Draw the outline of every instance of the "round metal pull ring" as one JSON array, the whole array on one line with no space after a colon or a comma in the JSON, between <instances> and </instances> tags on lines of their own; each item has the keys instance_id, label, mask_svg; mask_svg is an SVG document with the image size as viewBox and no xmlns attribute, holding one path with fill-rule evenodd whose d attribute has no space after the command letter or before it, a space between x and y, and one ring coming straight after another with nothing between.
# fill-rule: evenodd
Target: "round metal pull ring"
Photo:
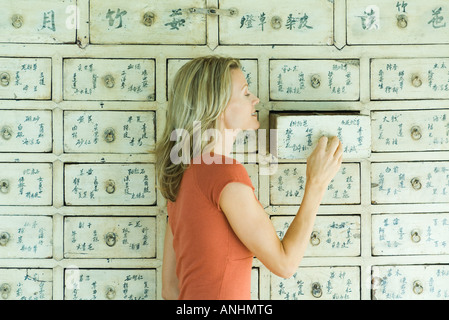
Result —
<instances>
[{"instance_id":1,"label":"round metal pull ring","mask_svg":"<svg viewBox=\"0 0 449 320\"><path fill-rule=\"evenodd\" d=\"M153 25L154 23L155 18L155 14L152 12L145 12L142 19L142 23L146 26L149 27Z\"/></svg>"},{"instance_id":2,"label":"round metal pull ring","mask_svg":"<svg viewBox=\"0 0 449 320\"><path fill-rule=\"evenodd\" d=\"M0 85L4 87L8 86L10 83L10 77L9 73L5 72L1 73L0 74Z\"/></svg>"},{"instance_id":3,"label":"round metal pull ring","mask_svg":"<svg viewBox=\"0 0 449 320\"><path fill-rule=\"evenodd\" d=\"M411 240L415 243L419 243L421 240L421 236L420 238L419 231L417 230L412 230L411 233Z\"/></svg>"},{"instance_id":4,"label":"round metal pull ring","mask_svg":"<svg viewBox=\"0 0 449 320\"><path fill-rule=\"evenodd\" d=\"M281 28L282 24L282 19L278 16L274 16L271 20L271 25L273 29L277 29L276 30Z\"/></svg>"},{"instance_id":5,"label":"round metal pull ring","mask_svg":"<svg viewBox=\"0 0 449 320\"><path fill-rule=\"evenodd\" d=\"M313 75L311 78L311 86L314 88L319 88L321 83L321 79L319 75Z\"/></svg>"},{"instance_id":6,"label":"round metal pull ring","mask_svg":"<svg viewBox=\"0 0 449 320\"><path fill-rule=\"evenodd\" d=\"M115 81L113 76L111 75L107 75L103 77L103 79L104 85L108 88L113 88L115 84Z\"/></svg>"},{"instance_id":7,"label":"round metal pull ring","mask_svg":"<svg viewBox=\"0 0 449 320\"><path fill-rule=\"evenodd\" d=\"M4 180L0 180L0 192L5 194L9 192L9 187L10 185L8 180L2 179Z\"/></svg>"},{"instance_id":8,"label":"round metal pull ring","mask_svg":"<svg viewBox=\"0 0 449 320\"><path fill-rule=\"evenodd\" d=\"M406 15L398 15L397 18L397 26L400 28L406 28L408 24L408 19Z\"/></svg>"},{"instance_id":9,"label":"round metal pull ring","mask_svg":"<svg viewBox=\"0 0 449 320\"><path fill-rule=\"evenodd\" d=\"M420 127L418 126L413 126L411 129L411 136L413 140L420 140L422 136Z\"/></svg>"},{"instance_id":10,"label":"round metal pull ring","mask_svg":"<svg viewBox=\"0 0 449 320\"><path fill-rule=\"evenodd\" d=\"M321 285L317 282L313 283L312 284L312 288L311 292L313 297L318 298L320 298L322 295L322 290Z\"/></svg>"},{"instance_id":11,"label":"round metal pull ring","mask_svg":"<svg viewBox=\"0 0 449 320\"><path fill-rule=\"evenodd\" d=\"M110 286L109 285L106 289L106 294L105 294L107 299L111 300L115 298L116 294L116 292L114 288Z\"/></svg>"},{"instance_id":12,"label":"round metal pull ring","mask_svg":"<svg viewBox=\"0 0 449 320\"><path fill-rule=\"evenodd\" d=\"M109 180L107 181L106 182L106 189L105 187L106 192L110 194L114 193L116 188L115 186L115 182L113 180Z\"/></svg>"},{"instance_id":13,"label":"round metal pull ring","mask_svg":"<svg viewBox=\"0 0 449 320\"><path fill-rule=\"evenodd\" d=\"M0 234L0 246L6 246L10 239L10 236L8 232L3 232L1 233Z\"/></svg>"},{"instance_id":14,"label":"round metal pull ring","mask_svg":"<svg viewBox=\"0 0 449 320\"><path fill-rule=\"evenodd\" d=\"M310 242L312 246L318 246L320 243L320 238L318 236L318 232L314 231L311 233Z\"/></svg>"},{"instance_id":15,"label":"round metal pull ring","mask_svg":"<svg viewBox=\"0 0 449 320\"><path fill-rule=\"evenodd\" d=\"M422 283L418 280L417 280L413 282L413 292L418 295L422 294L424 290Z\"/></svg>"},{"instance_id":16,"label":"round metal pull ring","mask_svg":"<svg viewBox=\"0 0 449 320\"><path fill-rule=\"evenodd\" d=\"M117 239L117 235L116 234L112 232L108 232L105 236L105 240L106 244L110 247L113 247L116 243Z\"/></svg>"},{"instance_id":17,"label":"round metal pull ring","mask_svg":"<svg viewBox=\"0 0 449 320\"><path fill-rule=\"evenodd\" d=\"M107 143L111 143L111 142L115 141L115 130L111 128L109 128L104 131L104 139Z\"/></svg>"},{"instance_id":18,"label":"round metal pull ring","mask_svg":"<svg viewBox=\"0 0 449 320\"><path fill-rule=\"evenodd\" d=\"M420 190L422 187L422 185L419 179L418 178L414 178L410 181L412 186L414 190Z\"/></svg>"},{"instance_id":19,"label":"round metal pull ring","mask_svg":"<svg viewBox=\"0 0 449 320\"><path fill-rule=\"evenodd\" d=\"M3 299L7 299L8 298L11 291L11 286L9 284L5 283L3 283L0 287L0 293Z\"/></svg>"}]
</instances>

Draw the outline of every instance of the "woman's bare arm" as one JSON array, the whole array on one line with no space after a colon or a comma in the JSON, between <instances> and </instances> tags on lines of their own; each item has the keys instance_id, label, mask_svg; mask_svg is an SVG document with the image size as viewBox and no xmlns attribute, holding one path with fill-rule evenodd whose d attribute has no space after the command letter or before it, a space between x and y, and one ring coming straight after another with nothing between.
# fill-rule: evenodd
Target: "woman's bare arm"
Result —
<instances>
[{"instance_id":1,"label":"woman's bare arm","mask_svg":"<svg viewBox=\"0 0 449 320\"><path fill-rule=\"evenodd\" d=\"M339 140L335 137L328 142L327 137L322 137L319 141L317 146L307 160L306 185L303 200L297 213L281 242L269 217L255 197L253 191L250 187L238 182L230 183L223 189L220 199L220 205L235 233L246 247L272 272L280 277L287 278L293 275L300 263L307 247L320 203L329 183L338 171L341 165L343 149Z\"/></svg>"},{"instance_id":2,"label":"woman's bare arm","mask_svg":"<svg viewBox=\"0 0 449 320\"><path fill-rule=\"evenodd\" d=\"M178 280L176 273L176 259L175 252L173 248L173 235L169 224L167 222L164 244L164 249L162 269L162 298L166 300L177 300L179 295Z\"/></svg>"}]
</instances>

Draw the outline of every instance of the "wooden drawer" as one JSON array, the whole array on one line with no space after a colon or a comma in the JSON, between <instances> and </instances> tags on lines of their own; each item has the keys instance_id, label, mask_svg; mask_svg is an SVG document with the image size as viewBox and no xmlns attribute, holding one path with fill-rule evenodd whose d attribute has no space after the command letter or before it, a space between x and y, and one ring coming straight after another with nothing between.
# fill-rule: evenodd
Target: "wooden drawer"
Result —
<instances>
[{"instance_id":1,"label":"wooden drawer","mask_svg":"<svg viewBox=\"0 0 449 320\"><path fill-rule=\"evenodd\" d=\"M143 111L139 112L127 111L64 111L64 152L71 153L147 153L154 148L155 142L155 111Z\"/></svg>"},{"instance_id":2,"label":"wooden drawer","mask_svg":"<svg viewBox=\"0 0 449 320\"><path fill-rule=\"evenodd\" d=\"M79 20L76 0L60 0L56 1L50 0L35 0L31 6L29 0L4 0L2 3L2 9L0 13L0 28L2 31L0 35L0 42L17 43L38 43L49 44L56 43L60 44L65 43L76 43L76 38L77 20Z\"/></svg>"},{"instance_id":3,"label":"wooden drawer","mask_svg":"<svg viewBox=\"0 0 449 320\"><path fill-rule=\"evenodd\" d=\"M51 300L52 298L53 280L52 269L6 269L2 268L0 271L0 300Z\"/></svg>"},{"instance_id":4,"label":"wooden drawer","mask_svg":"<svg viewBox=\"0 0 449 320\"><path fill-rule=\"evenodd\" d=\"M23 110L0 110L0 152L52 152L52 111L37 111L31 110L27 111Z\"/></svg>"},{"instance_id":5,"label":"wooden drawer","mask_svg":"<svg viewBox=\"0 0 449 320\"><path fill-rule=\"evenodd\" d=\"M449 202L449 162L390 162L388 163L371 163L371 169L372 187L371 191L372 201L373 204L391 203L444 203Z\"/></svg>"},{"instance_id":6,"label":"wooden drawer","mask_svg":"<svg viewBox=\"0 0 449 320\"><path fill-rule=\"evenodd\" d=\"M263 2L255 0L240 1L236 0L219 0L219 7L224 10L235 9L233 12L219 16L219 42L224 45L267 44L271 45L282 44L311 45L333 45L333 2L322 0L315 1L307 0L299 2L292 0L284 0L281 7L278 3L272 2Z\"/></svg>"},{"instance_id":7,"label":"wooden drawer","mask_svg":"<svg viewBox=\"0 0 449 320\"><path fill-rule=\"evenodd\" d=\"M371 99L376 100L395 100L402 99L406 100L415 99L449 99L449 75L448 70L449 62L449 58L411 58L409 59L371 59Z\"/></svg>"},{"instance_id":8,"label":"wooden drawer","mask_svg":"<svg viewBox=\"0 0 449 320\"><path fill-rule=\"evenodd\" d=\"M153 205L156 203L155 180L155 169L154 164L67 164L64 169L65 175L65 201L66 205Z\"/></svg>"},{"instance_id":9,"label":"wooden drawer","mask_svg":"<svg viewBox=\"0 0 449 320\"><path fill-rule=\"evenodd\" d=\"M156 254L156 217L66 217L64 223L64 258L154 258Z\"/></svg>"},{"instance_id":10,"label":"wooden drawer","mask_svg":"<svg viewBox=\"0 0 449 320\"><path fill-rule=\"evenodd\" d=\"M300 205L304 194L306 179L306 164L299 163L297 164L283 164L279 163L277 170L274 174L270 176L270 199L272 205ZM339 171L330 183L326 192L323 197L322 204L356 204L360 203L360 165L357 163L343 163Z\"/></svg>"},{"instance_id":11,"label":"wooden drawer","mask_svg":"<svg viewBox=\"0 0 449 320\"><path fill-rule=\"evenodd\" d=\"M359 60L270 60L270 100L276 100L359 100Z\"/></svg>"},{"instance_id":12,"label":"wooden drawer","mask_svg":"<svg viewBox=\"0 0 449 320\"><path fill-rule=\"evenodd\" d=\"M322 256L326 257L337 256L360 256L360 216L347 216L343 215L333 216L320 216L316 217L314 228L311 234L309 244L304 256L311 257L315 257ZM279 237L282 240L294 216L272 216L271 219Z\"/></svg>"},{"instance_id":13,"label":"wooden drawer","mask_svg":"<svg viewBox=\"0 0 449 320\"><path fill-rule=\"evenodd\" d=\"M276 129L274 145L277 151L277 157L280 159L306 159L312 152L315 148L319 139L324 135L329 137L336 136L340 139L344 147L343 159L367 158L370 154L371 145L370 142L370 120L368 116L352 115L303 115L288 113L270 113L270 128Z\"/></svg>"},{"instance_id":14,"label":"wooden drawer","mask_svg":"<svg viewBox=\"0 0 449 320\"><path fill-rule=\"evenodd\" d=\"M448 31L449 27L447 16L449 9L448 1L440 0L421 1L417 0L400 1L378 0L374 2L369 0L347 0L347 41L349 45L356 44L428 44L449 43L449 35Z\"/></svg>"},{"instance_id":15,"label":"wooden drawer","mask_svg":"<svg viewBox=\"0 0 449 320\"><path fill-rule=\"evenodd\" d=\"M26 99L47 100L51 99L51 69L51 58L0 58L0 99Z\"/></svg>"},{"instance_id":16,"label":"wooden drawer","mask_svg":"<svg viewBox=\"0 0 449 320\"><path fill-rule=\"evenodd\" d=\"M121 100L144 101L155 101L155 61L152 59L64 59L63 74L64 72L64 100Z\"/></svg>"},{"instance_id":17,"label":"wooden drawer","mask_svg":"<svg viewBox=\"0 0 449 320\"><path fill-rule=\"evenodd\" d=\"M52 173L52 164L48 163L1 163L2 171L0 174L0 205L52 205L52 182L53 178Z\"/></svg>"},{"instance_id":18,"label":"wooden drawer","mask_svg":"<svg viewBox=\"0 0 449 320\"><path fill-rule=\"evenodd\" d=\"M372 123L372 147L374 152L420 151L445 151L449 150L449 110L424 110L420 111L376 111L371 113Z\"/></svg>"},{"instance_id":19,"label":"wooden drawer","mask_svg":"<svg viewBox=\"0 0 449 320\"><path fill-rule=\"evenodd\" d=\"M393 299L418 300L432 300L449 299L449 265L430 265L400 266L391 265L389 266L372 266L373 284L372 299L376 300Z\"/></svg>"},{"instance_id":20,"label":"wooden drawer","mask_svg":"<svg viewBox=\"0 0 449 320\"><path fill-rule=\"evenodd\" d=\"M122 269L118 270L110 269L65 269L65 300L156 300L156 269Z\"/></svg>"},{"instance_id":21,"label":"wooden drawer","mask_svg":"<svg viewBox=\"0 0 449 320\"><path fill-rule=\"evenodd\" d=\"M294 300L308 300L312 299L331 300L339 300L343 299L350 300L356 300L360 299L360 271L359 267L299 267L297 272L291 278L284 279L274 275L271 276L271 299Z\"/></svg>"},{"instance_id":22,"label":"wooden drawer","mask_svg":"<svg viewBox=\"0 0 449 320\"><path fill-rule=\"evenodd\" d=\"M441 254L449 254L449 232L449 213L428 213L422 214L417 213L413 214L396 214L372 215L372 251L373 255L418 255Z\"/></svg>"},{"instance_id":23,"label":"wooden drawer","mask_svg":"<svg viewBox=\"0 0 449 320\"><path fill-rule=\"evenodd\" d=\"M166 0L158 0L147 2L132 2L124 0L111 0L107 2L96 0L90 0L90 42L96 44L199 44L206 44L206 18L205 14L197 14L190 11L189 8L206 8L206 0L190 0L186 1Z\"/></svg>"},{"instance_id":24,"label":"wooden drawer","mask_svg":"<svg viewBox=\"0 0 449 320\"><path fill-rule=\"evenodd\" d=\"M53 254L53 239L52 235L53 231L52 218L47 216L0 216L0 258L51 258Z\"/></svg>"}]
</instances>

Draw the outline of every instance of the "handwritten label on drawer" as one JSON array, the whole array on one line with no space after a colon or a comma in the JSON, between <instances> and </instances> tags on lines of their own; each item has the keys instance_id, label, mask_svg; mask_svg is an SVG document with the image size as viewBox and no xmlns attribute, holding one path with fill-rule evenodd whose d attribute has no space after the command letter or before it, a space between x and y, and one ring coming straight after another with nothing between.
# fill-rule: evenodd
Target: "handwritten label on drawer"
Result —
<instances>
[{"instance_id":1,"label":"handwritten label on drawer","mask_svg":"<svg viewBox=\"0 0 449 320\"><path fill-rule=\"evenodd\" d=\"M64 59L64 100L116 100L155 101L155 63L153 59Z\"/></svg>"},{"instance_id":2,"label":"handwritten label on drawer","mask_svg":"<svg viewBox=\"0 0 449 320\"><path fill-rule=\"evenodd\" d=\"M0 152L52 152L52 115L51 111L35 111L31 110L27 111L21 110L0 110Z\"/></svg>"},{"instance_id":3,"label":"handwritten label on drawer","mask_svg":"<svg viewBox=\"0 0 449 320\"><path fill-rule=\"evenodd\" d=\"M374 300L394 299L417 300L430 299L434 300L439 299L449 299L449 265L421 265L419 266L373 266L372 271L373 277L372 281L373 285L372 296Z\"/></svg>"},{"instance_id":4,"label":"handwritten label on drawer","mask_svg":"<svg viewBox=\"0 0 449 320\"><path fill-rule=\"evenodd\" d=\"M347 5L347 32L348 44L418 44L449 43L449 23L447 23L447 15L449 8L447 1L441 0L419 1L399 1L379 0L374 2L369 0L348 0Z\"/></svg>"},{"instance_id":5,"label":"handwritten label on drawer","mask_svg":"<svg viewBox=\"0 0 449 320\"><path fill-rule=\"evenodd\" d=\"M407 255L418 254L422 255L429 254L449 254L449 213L434 213L418 214L396 214L372 215L372 223L373 255Z\"/></svg>"},{"instance_id":6,"label":"handwritten label on drawer","mask_svg":"<svg viewBox=\"0 0 449 320\"><path fill-rule=\"evenodd\" d=\"M372 191L372 204L393 203L442 203L449 202L449 162L393 162L389 163L371 163Z\"/></svg>"},{"instance_id":7,"label":"handwritten label on drawer","mask_svg":"<svg viewBox=\"0 0 449 320\"><path fill-rule=\"evenodd\" d=\"M449 74L448 70L449 64L449 58L426 58L424 59L412 58L410 59L371 59L371 98L375 100L389 100L402 99L406 100L415 99L449 99Z\"/></svg>"},{"instance_id":8,"label":"handwritten label on drawer","mask_svg":"<svg viewBox=\"0 0 449 320\"><path fill-rule=\"evenodd\" d=\"M136 112L128 111L124 112L120 111L64 111L64 151L70 153L147 153L150 149L154 148L155 140L155 111Z\"/></svg>"},{"instance_id":9,"label":"handwritten label on drawer","mask_svg":"<svg viewBox=\"0 0 449 320\"><path fill-rule=\"evenodd\" d=\"M53 229L51 217L41 216L0 216L0 258L48 258L52 257L52 229Z\"/></svg>"},{"instance_id":10,"label":"handwritten label on drawer","mask_svg":"<svg viewBox=\"0 0 449 320\"><path fill-rule=\"evenodd\" d=\"M65 167L65 200L67 205L154 205L156 201L155 182L155 168L154 164L67 164Z\"/></svg>"},{"instance_id":11,"label":"handwritten label on drawer","mask_svg":"<svg viewBox=\"0 0 449 320\"><path fill-rule=\"evenodd\" d=\"M155 258L156 226L156 218L152 217L66 217L64 224L64 249L66 258Z\"/></svg>"},{"instance_id":12,"label":"handwritten label on drawer","mask_svg":"<svg viewBox=\"0 0 449 320\"><path fill-rule=\"evenodd\" d=\"M285 279L281 278L275 275L271 275L271 299L281 300L311 300L315 299L328 300L353 300L360 299L360 271L359 267L299 267L297 272L291 278Z\"/></svg>"},{"instance_id":13,"label":"handwritten label on drawer","mask_svg":"<svg viewBox=\"0 0 449 320\"><path fill-rule=\"evenodd\" d=\"M331 45L333 36L333 2L323 0L313 1L302 1L299 3L294 0L284 0L281 6L274 2L262 2L255 0L240 1L236 0L220 0L220 9L228 10L228 14L219 15L219 38L220 44L271 44L298 44Z\"/></svg>"},{"instance_id":14,"label":"handwritten label on drawer","mask_svg":"<svg viewBox=\"0 0 449 320\"><path fill-rule=\"evenodd\" d=\"M96 0L90 0L90 39L92 43L99 44L206 44L206 15L200 12L196 13L190 8L201 9L206 9L206 0L190 0L181 2L174 0L155 1L145 2L130 2L126 0L111 0L107 2Z\"/></svg>"},{"instance_id":15,"label":"handwritten label on drawer","mask_svg":"<svg viewBox=\"0 0 449 320\"><path fill-rule=\"evenodd\" d=\"M79 20L76 4L76 0L62 0L56 1L40 0L34 1L35 6L30 7L30 2L26 0L4 0L0 14L0 18L2 31L0 35L0 42L21 43L75 43L76 39L77 20Z\"/></svg>"},{"instance_id":16,"label":"handwritten label on drawer","mask_svg":"<svg viewBox=\"0 0 449 320\"><path fill-rule=\"evenodd\" d=\"M359 60L270 60L270 100L359 100Z\"/></svg>"},{"instance_id":17,"label":"handwritten label on drawer","mask_svg":"<svg viewBox=\"0 0 449 320\"><path fill-rule=\"evenodd\" d=\"M52 205L52 164L46 163L1 163L2 170L0 173L0 205Z\"/></svg>"},{"instance_id":18,"label":"handwritten label on drawer","mask_svg":"<svg viewBox=\"0 0 449 320\"><path fill-rule=\"evenodd\" d=\"M306 159L316 147L318 141L323 135L328 137L337 136L343 144L344 150L343 159L366 158L370 156L370 120L368 116L350 115L307 115L272 113L270 116L271 127L277 129L275 137L275 144L277 147L277 157L280 159Z\"/></svg>"},{"instance_id":19,"label":"handwritten label on drawer","mask_svg":"<svg viewBox=\"0 0 449 320\"><path fill-rule=\"evenodd\" d=\"M360 256L360 216L345 216L339 215L337 216L317 216L315 222L309 241L308 247L304 256ZM294 217L281 217L275 216L271 218L276 231L280 239L282 240Z\"/></svg>"},{"instance_id":20,"label":"handwritten label on drawer","mask_svg":"<svg viewBox=\"0 0 449 320\"><path fill-rule=\"evenodd\" d=\"M306 164L282 164L280 163L276 172L270 176L270 190L271 204L276 205L280 205L284 204L291 205L300 205L304 194L306 179ZM343 163L339 171L329 185L326 192L323 197L322 204L356 204L360 203L360 166L356 163Z\"/></svg>"},{"instance_id":21,"label":"handwritten label on drawer","mask_svg":"<svg viewBox=\"0 0 449 320\"><path fill-rule=\"evenodd\" d=\"M35 99L46 100L51 99L51 59L47 58L40 58L36 59L30 58L0 58L0 99Z\"/></svg>"},{"instance_id":22,"label":"handwritten label on drawer","mask_svg":"<svg viewBox=\"0 0 449 320\"><path fill-rule=\"evenodd\" d=\"M0 300L52 300L52 292L53 282L52 269L12 269L0 268Z\"/></svg>"},{"instance_id":23,"label":"handwritten label on drawer","mask_svg":"<svg viewBox=\"0 0 449 320\"><path fill-rule=\"evenodd\" d=\"M383 111L372 112L372 150L380 152L384 151L388 152L407 151L444 151L449 150L449 110L426 110L420 111L391 111L381 112Z\"/></svg>"},{"instance_id":24,"label":"handwritten label on drawer","mask_svg":"<svg viewBox=\"0 0 449 320\"><path fill-rule=\"evenodd\" d=\"M71 269L65 269L65 300L152 300L156 299L156 269L122 269L118 270L108 269L103 270Z\"/></svg>"}]
</instances>

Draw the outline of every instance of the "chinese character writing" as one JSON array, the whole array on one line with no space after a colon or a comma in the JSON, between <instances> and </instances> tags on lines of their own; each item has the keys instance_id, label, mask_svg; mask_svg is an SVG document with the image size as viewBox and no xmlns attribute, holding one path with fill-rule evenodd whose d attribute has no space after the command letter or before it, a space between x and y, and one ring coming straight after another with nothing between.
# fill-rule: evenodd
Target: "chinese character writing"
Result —
<instances>
[{"instance_id":1,"label":"chinese character writing","mask_svg":"<svg viewBox=\"0 0 449 320\"><path fill-rule=\"evenodd\" d=\"M106 15L106 19L109 19L109 26L113 26L114 23L116 19L119 19L119 25L115 28L121 28L122 26L122 17L127 14L127 11L123 10L122 12L118 7L117 12L116 12L109 9ZM114 18L114 13L116 13Z\"/></svg>"},{"instance_id":2,"label":"chinese character writing","mask_svg":"<svg viewBox=\"0 0 449 320\"><path fill-rule=\"evenodd\" d=\"M446 27L446 23L443 24L442 22L444 19L444 17L440 16L440 14L442 9L440 6L440 8L433 10L432 11L432 18L428 23L428 24L432 24L432 27L436 29L437 28L439 28Z\"/></svg>"},{"instance_id":3,"label":"chinese character writing","mask_svg":"<svg viewBox=\"0 0 449 320\"><path fill-rule=\"evenodd\" d=\"M177 16L182 16L182 14L181 9L175 9L177 10L172 10L172 13L169 15L174 19L170 22L165 24L165 26L170 26L170 30L179 30L179 27L184 26L185 26L185 19L182 19Z\"/></svg>"}]
</instances>

